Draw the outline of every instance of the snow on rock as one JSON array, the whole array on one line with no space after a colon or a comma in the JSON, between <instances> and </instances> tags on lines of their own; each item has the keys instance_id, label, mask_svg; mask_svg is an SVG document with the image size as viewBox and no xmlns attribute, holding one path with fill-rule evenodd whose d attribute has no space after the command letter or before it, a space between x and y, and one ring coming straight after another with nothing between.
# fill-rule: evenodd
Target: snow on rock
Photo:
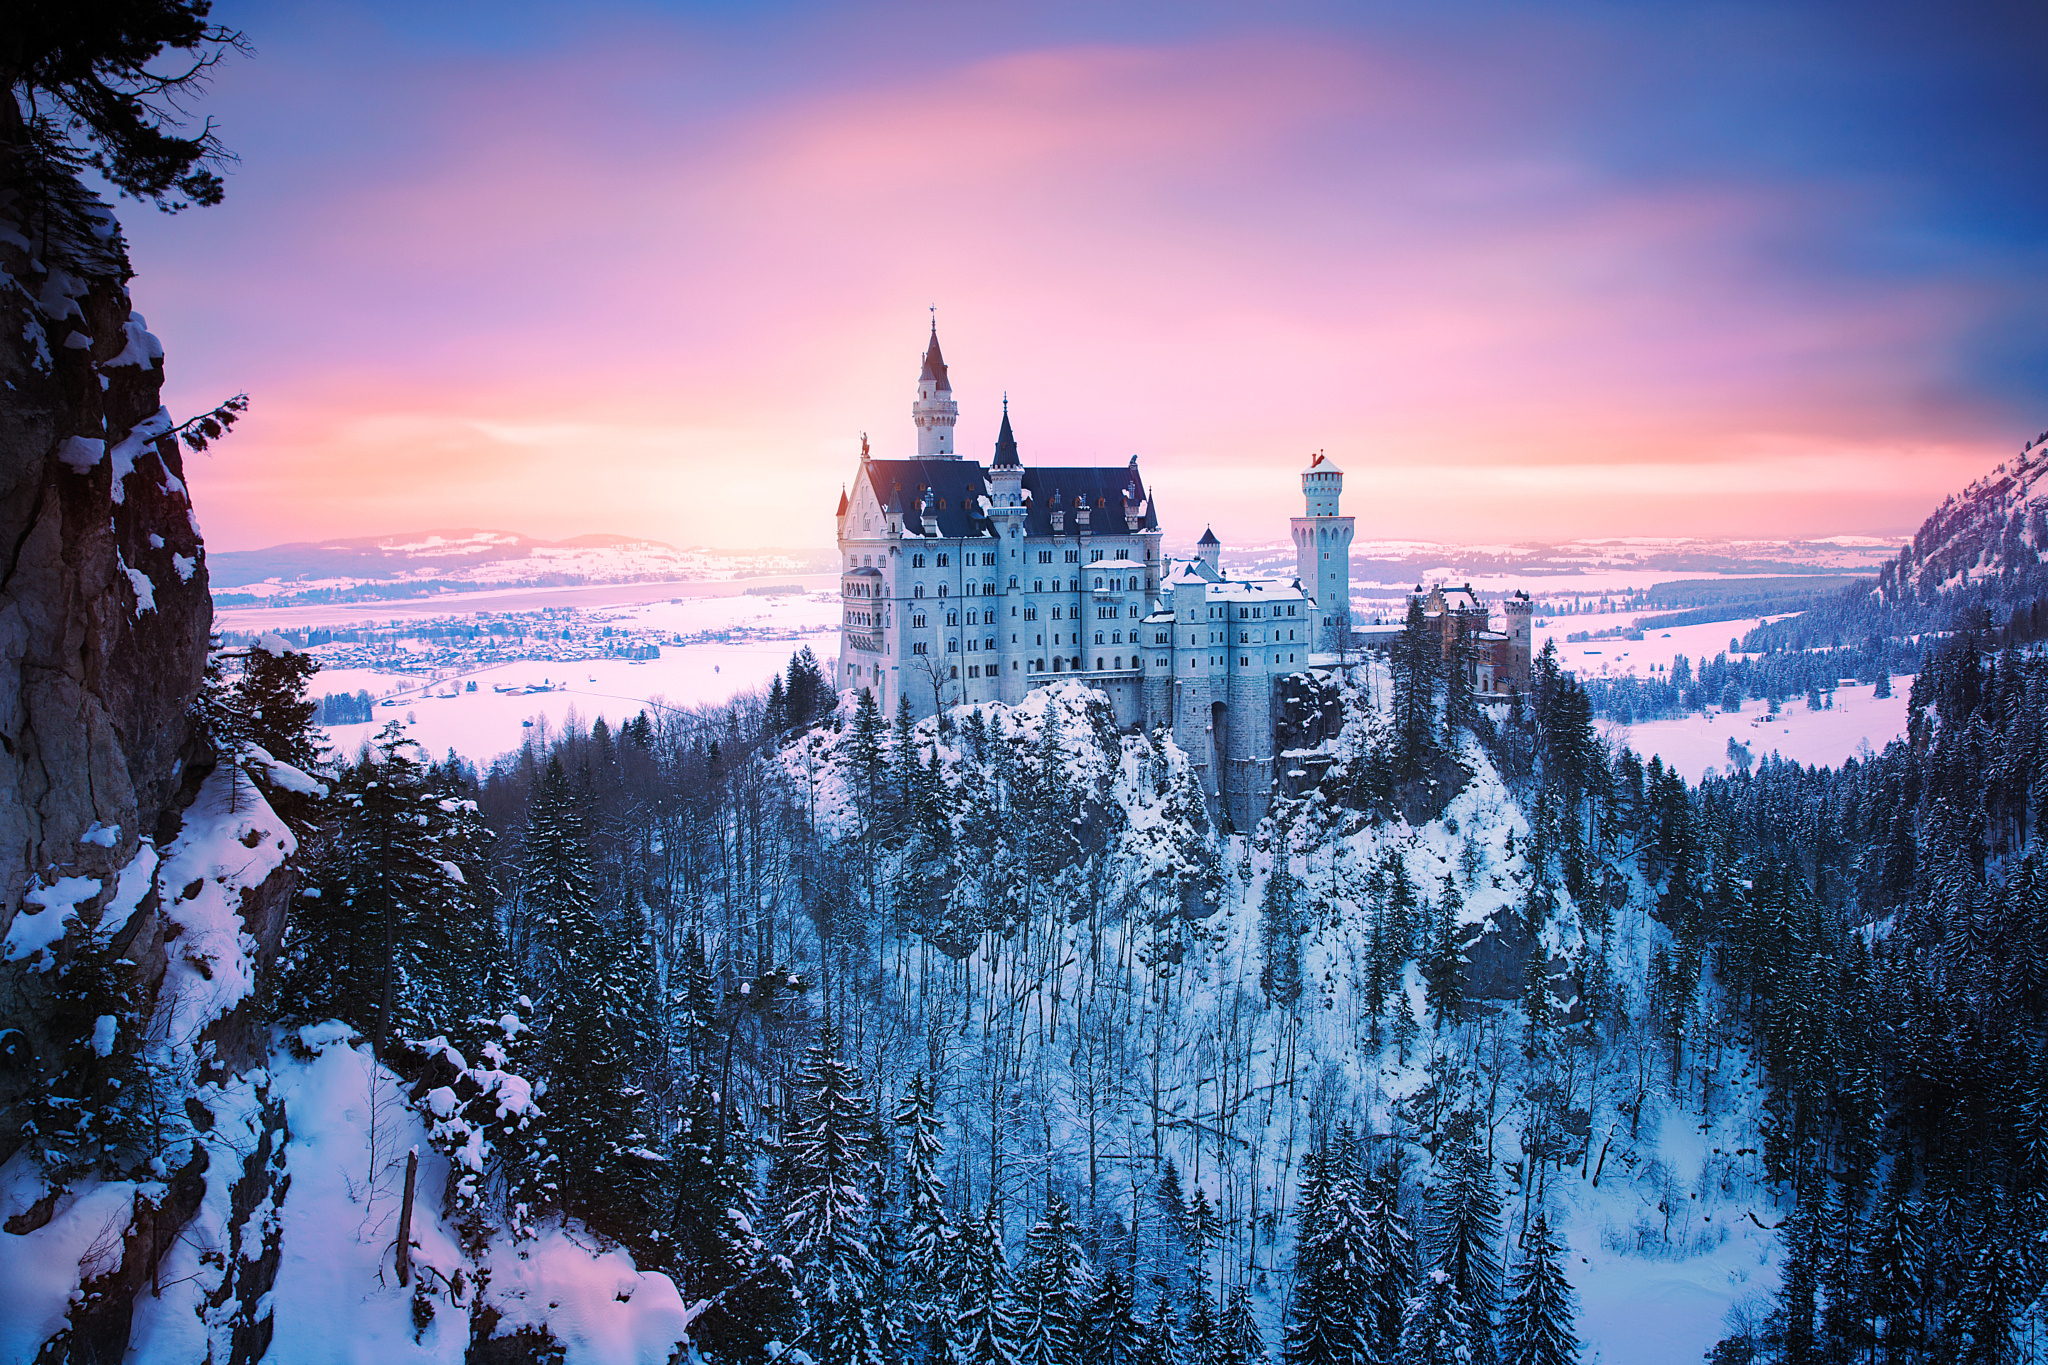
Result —
<instances>
[{"instance_id":1,"label":"snow on rock","mask_svg":"<svg viewBox=\"0 0 2048 1365\"><path fill-rule=\"evenodd\" d=\"M154 582L143 572L128 565L117 550L116 555L117 566L128 579L136 598L134 611L137 618L144 612L156 610Z\"/></svg>"},{"instance_id":2,"label":"snow on rock","mask_svg":"<svg viewBox=\"0 0 2048 1365\"><path fill-rule=\"evenodd\" d=\"M57 459L76 473L85 474L95 467L105 455L106 445L105 440L76 436L66 437L57 450Z\"/></svg>"},{"instance_id":3,"label":"snow on rock","mask_svg":"<svg viewBox=\"0 0 2048 1365\"><path fill-rule=\"evenodd\" d=\"M208 777L188 811L178 837L163 851L158 879L165 918L180 930L169 944L166 975L158 1001L155 1023L159 1035L176 1040L191 1038L254 992L255 941L246 931L241 914L243 895L264 883L297 848L296 837L236 766L224 764Z\"/></svg>"},{"instance_id":4,"label":"snow on rock","mask_svg":"<svg viewBox=\"0 0 2048 1365\"><path fill-rule=\"evenodd\" d=\"M154 415L135 425L126 436L112 448L112 500L117 506L125 502L125 481L134 471L136 459L158 439L173 430L175 425L167 409L160 406Z\"/></svg>"},{"instance_id":5,"label":"snow on rock","mask_svg":"<svg viewBox=\"0 0 2048 1365\"><path fill-rule=\"evenodd\" d=\"M564 1349L564 1365L667 1365L687 1331L687 1312L675 1284L664 1274L638 1271L623 1249L601 1250L559 1226L515 1247L502 1241L494 1244L489 1301L503 1313L496 1335L508 1335L526 1326L545 1326Z\"/></svg>"},{"instance_id":6,"label":"snow on rock","mask_svg":"<svg viewBox=\"0 0 2048 1365\"><path fill-rule=\"evenodd\" d=\"M273 1058L274 1092L281 1098L291 1134L284 1165L292 1184L279 1216L281 1254L271 1298L281 1306L269 1359L317 1365L323 1362L461 1362L468 1351L477 1284L483 1271L485 1305L499 1314L498 1335L543 1326L564 1349L564 1365L667 1365L685 1334L685 1310L673 1282L659 1273L639 1271L624 1251L603 1249L573 1225L552 1224L535 1239L516 1241L502 1234L487 1247L482 1267L468 1261L440 1206L449 1166L427 1140L426 1115L407 1101L404 1083L376 1060L345 1024L327 1023L298 1030L291 1053ZM407 1153L421 1154L413 1219L414 1263L431 1317L424 1329L415 1328L415 1290L397 1285L393 1255ZM430 1092L422 1101L431 1112L455 1101Z\"/></svg>"},{"instance_id":7,"label":"snow on rock","mask_svg":"<svg viewBox=\"0 0 2048 1365\"><path fill-rule=\"evenodd\" d=\"M78 921L76 906L97 896L102 888L102 882L94 877L61 877L49 885L35 887L24 896L24 904L8 931L5 941L5 959L11 962L33 957L36 970L46 971L56 963L52 950L63 937L68 926Z\"/></svg>"},{"instance_id":8,"label":"snow on rock","mask_svg":"<svg viewBox=\"0 0 2048 1365\"><path fill-rule=\"evenodd\" d=\"M29 1236L0 1234L0 1361L25 1362L36 1360L41 1345L64 1326L67 1312L83 1281L112 1268L120 1261L122 1236L129 1224L136 1194L145 1187L126 1181L89 1182L58 1196L50 1221ZM24 1150L0 1168L0 1219L22 1214L46 1194L44 1181L33 1157Z\"/></svg>"},{"instance_id":9,"label":"snow on rock","mask_svg":"<svg viewBox=\"0 0 2048 1365\"><path fill-rule=\"evenodd\" d=\"M129 366L147 369L164 357L163 347L156 337L148 331L143 315L132 312L124 325L125 344L121 352L101 365L102 369Z\"/></svg>"}]
</instances>

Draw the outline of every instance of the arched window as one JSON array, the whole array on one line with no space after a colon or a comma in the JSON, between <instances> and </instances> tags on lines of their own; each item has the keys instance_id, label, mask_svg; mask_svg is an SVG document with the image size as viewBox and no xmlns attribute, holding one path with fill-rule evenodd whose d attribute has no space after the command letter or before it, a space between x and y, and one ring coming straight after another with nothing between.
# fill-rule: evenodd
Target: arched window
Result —
<instances>
[{"instance_id":1,"label":"arched window","mask_svg":"<svg viewBox=\"0 0 2048 1365\"><path fill-rule=\"evenodd\" d=\"M915 598L922 598L926 595L924 585L919 584L914 586L913 594Z\"/></svg>"}]
</instances>

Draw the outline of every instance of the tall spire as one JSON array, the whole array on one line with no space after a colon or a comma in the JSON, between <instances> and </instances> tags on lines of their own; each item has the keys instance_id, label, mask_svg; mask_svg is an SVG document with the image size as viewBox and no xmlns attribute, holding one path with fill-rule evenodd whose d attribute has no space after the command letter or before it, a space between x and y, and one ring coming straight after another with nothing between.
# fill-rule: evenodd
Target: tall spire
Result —
<instances>
[{"instance_id":1,"label":"tall spire","mask_svg":"<svg viewBox=\"0 0 2048 1365\"><path fill-rule=\"evenodd\" d=\"M958 408L953 398L946 365L936 336L935 312L912 411L913 419L918 431L918 455L922 458L956 458L952 443L953 428L957 420Z\"/></svg>"},{"instance_id":2,"label":"tall spire","mask_svg":"<svg viewBox=\"0 0 2048 1365\"><path fill-rule=\"evenodd\" d=\"M937 391L950 393L950 385L946 366L937 336L934 316L920 379L931 382Z\"/></svg>"},{"instance_id":3,"label":"tall spire","mask_svg":"<svg viewBox=\"0 0 2048 1365\"><path fill-rule=\"evenodd\" d=\"M1022 467L1016 441L1011 426L1005 393L1003 401L1002 419L991 468Z\"/></svg>"}]
</instances>

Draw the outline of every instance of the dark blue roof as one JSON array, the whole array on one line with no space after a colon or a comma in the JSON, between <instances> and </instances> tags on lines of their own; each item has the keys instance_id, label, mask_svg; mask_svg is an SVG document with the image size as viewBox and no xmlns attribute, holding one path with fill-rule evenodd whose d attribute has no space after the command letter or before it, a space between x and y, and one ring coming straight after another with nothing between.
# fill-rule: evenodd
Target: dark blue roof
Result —
<instances>
[{"instance_id":1,"label":"dark blue roof","mask_svg":"<svg viewBox=\"0 0 2048 1365\"><path fill-rule=\"evenodd\" d=\"M1124 516L1125 500L1147 504L1140 530L1158 530L1156 509L1150 506L1136 466L1108 467L1029 467L1024 471L1023 486L1031 494L1025 532L1033 537L1053 534L1050 517L1055 498L1066 511L1064 533L1073 535L1079 528L1074 513L1084 500L1091 513L1089 532L1098 535L1129 533Z\"/></svg>"},{"instance_id":2,"label":"dark blue roof","mask_svg":"<svg viewBox=\"0 0 2048 1365\"><path fill-rule=\"evenodd\" d=\"M988 494L985 470L978 462L953 459L872 460L863 468L883 507L901 510L906 535L924 535L929 518L941 538L958 539L990 534L992 529L980 509L978 500ZM1030 494L1025 524L1028 536L1052 535L1050 514L1055 496L1066 510L1064 533L1072 535L1080 529L1075 513L1083 499L1092 514L1088 530L1094 535L1129 534L1124 515L1126 497L1147 507L1139 530L1158 530L1158 518L1135 467L1032 467L1024 469L1022 485ZM926 511L918 512L921 497Z\"/></svg>"}]
</instances>

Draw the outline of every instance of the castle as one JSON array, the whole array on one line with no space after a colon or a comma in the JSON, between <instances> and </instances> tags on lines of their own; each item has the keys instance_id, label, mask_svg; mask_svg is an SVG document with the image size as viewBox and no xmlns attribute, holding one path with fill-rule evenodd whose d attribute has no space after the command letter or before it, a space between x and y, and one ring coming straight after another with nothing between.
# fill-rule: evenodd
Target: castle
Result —
<instances>
[{"instance_id":1,"label":"castle","mask_svg":"<svg viewBox=\"0 0 2048 1365\"><path fill-rule=\"evenodd\" d=\"M1355 643L1349 613L1349 554L1355 520L1339 512L1343 471L1320 454L1302 472L1306 514L1291 519L1297 573L1291 577L1231 577L1221 568L1219 540L1206 531L1194 557L1174 563L1162 555L1160 516L1134 455L1125 466L1025 466L1006 403L989 466L959 458L952 445L958 413L934 323L911 410L918 437L917 459L875 459L864 436L859 470L837 506L843 611L837 687L870 690L887 715L906 699L914 717L978 701L1020 702L1030 689L1071 678L1105 694L1120 725L1170 729L1211 795L1239 828L1249 828L1264 811L1274 771L1274 702L1278 680ZM1526 681L1527 630L1520 655Z\"/></svg>"}]
</instances>

